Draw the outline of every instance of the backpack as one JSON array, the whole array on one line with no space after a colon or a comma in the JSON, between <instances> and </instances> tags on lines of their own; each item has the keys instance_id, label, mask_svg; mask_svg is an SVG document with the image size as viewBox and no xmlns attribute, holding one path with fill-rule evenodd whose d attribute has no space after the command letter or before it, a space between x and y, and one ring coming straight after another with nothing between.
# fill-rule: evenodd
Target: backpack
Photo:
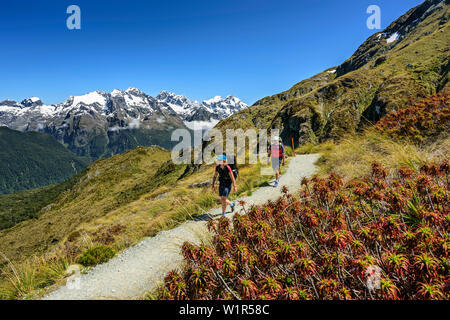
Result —
<instances>
[{"instance_id":1,"label":"backpack","mask_svg":"<svg viewBox=\"0 0 450 320\"><path fill-rule=\"evenodd\" d=\"M280 142L279 144L275 144L271 145L272 157L277 157L282 158L284 153L284 145Z\"/></svg>"},{"instance_id":2,"label":"backpack","mask_svg":"<svg viewBox=\"0 0 450 320\"><path fill-rule=\"evenodd\" d=\"M235 158L234 156L227 156L227 163L231 169L233 173L235 179L237 179L239 173L238 168L236 163Z\"/></svg>"},{"instance_id":3,"label":"backpack","mask_svg":"<svg viewBox=\"0 0 450 320\"><path fill-rule=\"evenodd\" d=\"M232 172L234 177L235 175L235 174L231 168L231 166L227 164L225 168L224 166L225 169L220 169L220 164L217 164L216 167L216 172L220 173L219 174L219 182L222 183L227 183L227 184L232 182L232 180L230 177L229 173Z\"/></svg>"}]
</instances>

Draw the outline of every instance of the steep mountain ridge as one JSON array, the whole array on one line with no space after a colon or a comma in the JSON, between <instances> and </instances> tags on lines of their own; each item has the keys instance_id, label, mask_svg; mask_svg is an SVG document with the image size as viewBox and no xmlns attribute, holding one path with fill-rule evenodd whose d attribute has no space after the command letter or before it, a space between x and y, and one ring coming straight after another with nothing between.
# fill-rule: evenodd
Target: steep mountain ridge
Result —
<instances>
[{"instance_id":1,"label":"steep mountain ridge","mask_svg":"<svg viewBox=\"0 0 450 320\"><path fill-rule=\"evenodd\" d=\"M235 114L217 125L219 129L252 127L262 129L279 129L282 137L287 144L293 138L296 146L309 142L323 141L329 139L338 139L345 134L354 132L366 124L375 122L387 113L405 106L408 102L441 91L448 90L449 48L449 20L448 1L440 0L427 0L398 19L382 32L375 33L359 47L352 57L339 66L328 69L309 79L304 80L285 92L261 99L246 110Z\"/></svg>"},{"instance_id":2,"label":"steep mountain ridge","mask_svg":"<svg viewBox=\"0 0 450 320\"><path fill-rule=\"evenodd\" d=\"M363 66L370 61L376 59L385 53L391 50L401 43L404 38L414 31L415 28L429 16L438 10L442 10L444 7L444 3L449 4L448 0L429 0L416 7L411 9L406 13L387 27L384 31L376 33L364 42L351 57L337 68L337 75L338 77L355 70ZM443 15L439 23L441 25L445 24L449 16Z\"/></svg>"}]
</instances>

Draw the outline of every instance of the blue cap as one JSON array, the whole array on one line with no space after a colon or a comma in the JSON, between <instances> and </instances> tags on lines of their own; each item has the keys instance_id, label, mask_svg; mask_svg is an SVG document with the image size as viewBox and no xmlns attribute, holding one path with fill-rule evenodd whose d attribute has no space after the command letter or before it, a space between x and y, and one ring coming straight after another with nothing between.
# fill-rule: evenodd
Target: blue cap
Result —
<instances>
[{"instance_id":1,"label":"blue cap","mask_svg":"<svg viewBox=\"0 0 450 320\"><path fill-rule=\"evenodd\" d=\"M226 160L226 156L224 155L219 155L217 158L217 160Z\"/></svg>"}]
</instances>

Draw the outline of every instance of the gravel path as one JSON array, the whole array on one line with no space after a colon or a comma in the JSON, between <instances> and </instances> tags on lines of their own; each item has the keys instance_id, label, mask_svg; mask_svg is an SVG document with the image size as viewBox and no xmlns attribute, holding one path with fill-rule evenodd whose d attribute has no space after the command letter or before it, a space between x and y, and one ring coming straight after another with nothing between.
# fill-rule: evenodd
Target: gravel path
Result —
<instances>
[{"instance_id":1,"label":"gravel path","mask_svg":"<svg viewBox=\"0 0 450 320\"><path fill-rule=\"evenodd\" d=\"M145 293L155 289L167 272L182 265L182 257L180 251L181 246L186 240L198 244L207 235L206 221L188 221L173 229L161 232L153 237L145 239L136 245L127 249L117 256L106 263L96 266L87 273L71 279L70 284L66 284L43 298L46 300L69 300L110 299L133 299L142 297ZM285 186L292 190L299 188L301 177L312 175L316 169L314 164L318 158L318 155L300 155L290 159L289 167L284 175L280 177L280 186L276 188L270 187L263 187L257 190L250 196L241 198L246 202L246 207L252 204L264 204L268 199L275 200L280 196L281 187ZM210 211L210 215L219 216L222 211L219 207ZM236 211L239 212L241 208L236 201ZM232 218L231 213L226 216Z\"/></svg>"}]
</instances>

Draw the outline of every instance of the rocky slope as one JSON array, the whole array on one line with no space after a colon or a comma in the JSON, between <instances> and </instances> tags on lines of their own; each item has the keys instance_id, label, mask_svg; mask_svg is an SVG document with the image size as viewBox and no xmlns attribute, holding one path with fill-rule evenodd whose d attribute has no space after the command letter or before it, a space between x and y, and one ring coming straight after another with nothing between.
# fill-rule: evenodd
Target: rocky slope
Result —
<instances>
[{"instance_id":1,"label":"rocky slope","mask_svg":"<svg viewBox=\"0 0 450 320\"><path fill-rule=\"evenodd\" d=\"M157 145L170 149L174 144L170 138L172 130L179 128L187 128L196 129L197 126L210 128L220 120L246 107L239 99L230 96L225 99L217 98L200 103L192 102L184 96L163 92L154 98L135 88L130 88L125 91L115 89L110 93L99 91L91 92L81 96L72 96L62 103L51 105L45 105L38 97L32 97L19 103L10 100L0 101L0 124L19 131L35 131L49 133L70 150L81 156L87 156L93 159L110 156L143 145Z\"/></svg>"},{"instance_id":2,"label":"rocky slope","mask_svg":"<svg viewBox=\"0 0 450 320\"><path fill-rule=\"evenodd\" d=\"M309 79L302 81L287 91L262 99L247 109L234 115L218 124L217 128L224 130L233 127L245 128L250 127L271 129L276 128L280 130L282 138L288 143L293 137L296 145L330 139L336 140L348 133L353 133L368 123L374 123L387 113L405 106L409 101L440 91L448 90L449 50L449 1L439 0L428 0L418 6L410 10L384 30L373 35L362 44L352 56L340 66L333 67Z\"/></svg>"}]
</instances>

